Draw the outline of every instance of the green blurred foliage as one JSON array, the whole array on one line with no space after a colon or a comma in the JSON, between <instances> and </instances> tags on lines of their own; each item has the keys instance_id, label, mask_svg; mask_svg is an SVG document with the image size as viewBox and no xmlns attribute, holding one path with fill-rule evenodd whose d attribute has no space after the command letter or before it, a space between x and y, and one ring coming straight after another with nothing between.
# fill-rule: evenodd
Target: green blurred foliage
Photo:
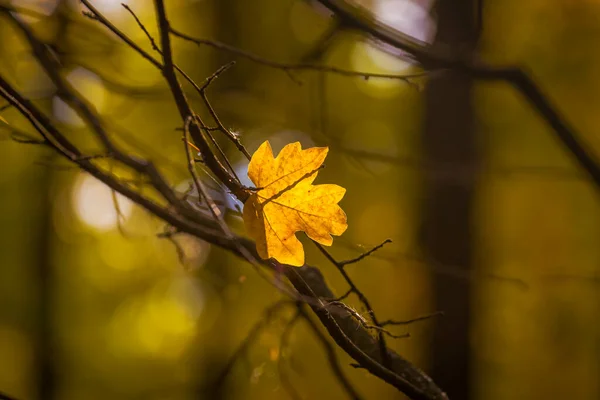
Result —
<instances>
[{"instance_id":1,"label":"green blurred foliage","mask_svg":"<svg viewBox=\"0 0 600 400\"><path fill-rule=\"evenodd\" d=\"M281 367L303 398L346 398L328 367L321 345L301 321L292 332L288 348L280 349L281 334L292 313L281 311L227 377L225 392L211 392L210 384L266 308L280 295L245 263L218 249L184 236L176 239L186 255L182 263L172 243L156 237L164 224L117 196L121 218L115 210L112 193L40 147L16 144L2 131L0 159L0 390L22 399L42 398L37 389L41 311L50 313L50 341L59 399L94 399L280 398L288 397L279 376ZM476 399L594 399L600 396L599 262L600 209L596 190L530 107L513 89L500 83L478 86L477 105L481 146L486 158L478 200L477 218L478 269L468 280L474 293L472 335ZM451 269L430 268L419 260L417 242L421 180L418 166L422 92L401 81L352 78L312 72L293 72L294 80L281 71L241 60L209 89L210 97L225 124L238 132L251 152L268 138L276 151L292 140L332 148L319 182L337 183L349 189L343 204L350 228L331 250L338 259L349 258L389 237L395 243L349 270L383 319L408 319L431 311L430 279ZM27 17L38 35L58 45L65 62L65 75L104 117L114 139L126 149L154 160L174 183L185 188L187 178L176 110L159 72L95 23L81 16L77 2L27 1L22 6L46 5L52 14L43 18ZM492 63L525 65L594 152L600 155L600 141L596 135L600 58L593 49L600 36L600 3L593 1L486 1L482 56ZM273 60L294 62L307 55L332 26L329 16L302 0L167 1L172 25L189 35L219 40ZM54 96L52 86L33 60L23 40L3 18L0 28L0 70L50 115L54 115L71 138L85 149L100 149L87 130ZM413 69L356 34L336 35L318 63L375 72L408 72ZM199 83L234 56L174 39L175 61ZM420 366L427 368L431 321L408 327L412 338L390 341L392 347ZM103 0L97 5L145 50L153 51L145 36L118 2ZM360 369L344 368L367 398L403 398L395 390ZM338 273L305 241L309 263L320 266L332 287L340 294L347 289ZM154 37L158 34L150 2L128 1ZM15 110L7 109L1 114L14 128L33 132ZM223 139L225 150L242 174L246 161ZM186 84L192 103L201 110L201 103ZM229 222L244 232L234 212ZM350 358L338 351L342 364L349 365ZM40 287L50 288L49 295L40 297Z\"/></svg>"}]
</instances>

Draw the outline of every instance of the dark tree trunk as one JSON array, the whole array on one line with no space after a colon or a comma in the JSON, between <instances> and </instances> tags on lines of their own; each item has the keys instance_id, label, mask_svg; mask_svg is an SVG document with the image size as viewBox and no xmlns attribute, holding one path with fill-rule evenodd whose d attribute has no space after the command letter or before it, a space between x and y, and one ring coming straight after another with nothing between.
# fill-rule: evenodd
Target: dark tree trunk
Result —
<instances>
[{"instance_id":1,"label":"dark tree trunk","mask_svg":"<svg viewBox=\"0 0 600 400\"><path fill-rule=\"evenodd\" d=\"M35 211L33 211L39 224L37 228L36 247L36 270L38 297L38 314L36 332L36 357L38 398L42 400L52 400L56 398L59 384L58 378L56 338L54 325L55 307L55 276L52 261L52 244L55 232L52 220L52 200L51 187L54 174L50 168L40 167L40 176L36 183L38 203L33 205ZM64 43L70 43L66 38L70 21L67 17L71 11L66 1L61 0L54 11L59 23L54 42L57 47L63 49L68 56L71 50L65 47ZM48 109L51 109L51 96L46 99ZM54 154L50 154L50 160L54 160L58 157Z\"/></svg>"},{"instance_id":2,"label":"dark tree trunk","mask_svg":"<svg viewBox=\"0 0 600 400\"><path fill-rule=\"evenodd\" d=\"M55 360L56 356L54 346L53 321L54 302L53 289L54 278L51 259L51 243L53 235L52 216L52 211L50 197L50 190L51 172L47 171L41 173L38 187L39 204L36 205L39 224L35 250L37 255L36 268L38 283L38 322L36 331L37 341L37 358L36 362L39 398L50 400L55 398L56 388Z\"/></svg>"},{"instance_id":3,"label":"dark tree trunk","mask_svg":"<svg viewBox=\"0 0 600 400\"><path fill-rule=\"evenodd\" d=\"M472 93L474 80L457 72L448 72L431 80L425 91L426 107L422 146L426 165L421 246L427 259L434 265L439 264L455 266L461 269L459 275L468 275L472 268L473 260L473 207L479 161L479 151L475 136ZM433 346L432 377L451 398L464 400L470 398L470 366L469 333L471 319L470 310L470 286L468 280L436 273L434 280L434 290L436 309L445 311L445 316L436 322ZM459 52L472 51L477 41L474 22L475 0L457 0L453 1L439 1L436 8L438 19L438 29L435 40Z\"/></svg>"}]
</instances>

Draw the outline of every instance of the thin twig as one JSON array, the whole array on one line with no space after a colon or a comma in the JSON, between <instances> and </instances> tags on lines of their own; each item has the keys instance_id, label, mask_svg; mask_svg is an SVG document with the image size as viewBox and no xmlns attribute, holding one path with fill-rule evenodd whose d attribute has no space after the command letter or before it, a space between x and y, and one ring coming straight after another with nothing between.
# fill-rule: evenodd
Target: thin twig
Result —
<instances>
[{"instance_id":1,"label":"thin twig","mask_svg":"<svg viewBox=\"0 0 600 400\"><path fill-rule=\"evenodd\" d=\"M356 294L368 313L375 326L381 327L381 326L368 299L360 289L359 289L345 270L343 266L339 264L323 246L314 241L313 242L321 252L338 270L349 286L351 291ZM389 367L390 361L387 346L383 332L379 331L378 336L379 350L384 367Z\"/></svg>"},{"instance_id":2,"label":"thin twig","mask_svg":"<svg viewBox=\"0 0 600 400\"><path fill-rule=\"evenodd\" d=\"M351 288L349 288L345 293L334 300L334 301L338 301L340 302L347 298L349 296L353 293L353 289Z\"/></svg>"},{"instance_id":3,"label":"thin twig","mask_svg":"<svg viewBox=\"0 0 600 400\"><path fill-rule=\"evenodd\" d=\"M168 231L168 225L162 233L157 234L157 237L167 239L171 243L172 243L175 248L179 263L185 267L186 263L186 256L185 252L179 242L176 240L175 235L176 232Z\"/></svg>"},{"instance_id":4,"label":"thin twig","mask_svg":"<svg viewBox=\"0 0 600 400\"><path fill-rule=\"evenodd\" d=\"M198 193L204 200L207 204L209 209L215 220L220 226L226 236L232 238L233 236L222 216L221 212L208 192L196 171L196 163L188 145L189 137L189 125L194 122L194 118L191 114L185 121L183 137L183 141L187 160L188 170Z\"/></svg>"},{"instance_id":5,"label":"thin twig","mask_svg":"<svg viewBox=\"0 0 600 400\"><path fill-rule=\"evenodd\" d=\"M142 30L149 40L151 44L153 50L157 51L157 52L162 54L160 49L156 43L154 39L141 21L133 11L127 4L122 3L121 6L125 8L132 16L135 20L137 24Z\"/></svg>"},{"instance_id":6,"label":"thin twig","mask_svg":"<svg viewBox=\"0 0 600 400\"><path fill-rule=\"evenodd\" d=\"M104 25L130 47L134 50L158 69L162 70L163 67L161 63L141 48L135 42L122 32L113 24L106 18L87 0L80 0L91 13L91 15L96 20ZM89 16L90 14L83 14Z\"/></svg>"},{"instance_id":7,"label":"thin twig","mask_svg":"<svg viewBox=\"0 0 600 400\"><path fill-rule=\"evenodd\" d=\"M385 329L383 323L380 323L380 325L375 325L369 324L367 320L359 313L353 308L338 300L329 302L328 306L336 306L341 308L345 310L361 325L366 329L373 330L384 333L390 337L395 339L411 337L408 333L400 335L396 335Z\"/></svg>"},{"instance_id":8,"label":"thin twig","mask_svg":"<svg viewBox=\"0 0 600 400\"><path fill-rule=\"evenodd\" d=\"M490 273L484 274L480 277L472 273L465 273L460 266L441 263L433 260L427 260L417 254L406 252L395 252L386 254L380 253L371 255L371 257L390 262L396 263L399 257L408 261L417 263L429 268L434 272L438 274L468 281L474 281L480 278L491 279L510 283L522 290L529 290L529 284L520 278L510 277ZM362 246L346 243L345 244L343 239L339 242L341 246L357 250Z\"/></svg>"},{"instance_id":9,"label":"thin twig","mask_svg":"<svg viewBox=\"0 0 600 400\"><path fill-rule=\"evenodd\" d=\"M169 38L170 26L166 14L164 3L162 0L154 0L158 22L163 58L163 67L162 72L170 88L181 117L183 121L194 114L182 89L175 73L175 68L173 62L170 37ZM204 139L200 130L195 123L190 126L190 133L196 145L199 149L205 162L211 170L232 192L235 195L244 202L248 196L235 179L212 153L208 144Z\"/></svg>"},{"instance_id":10,"label":"thin twig","mask_svg":"<svg viewBox=\"0 0 600 400\"><path fill-rule=\"evenodd\" d=\"M44 139L40 139L30 134L8 125L0 127L2 129L6 129L10 131L8 138L13 141L17 143L23 144L40 145L50 145L48 141Z\"/></svg>"},{"instance_id":11,"label":"thin twig","mask_svg":"<svg viewBox=\"0 0 600 400\"><path fill-rule=\"evenodd\" d=\"M211 83L221 74L232 66L235 62L230 62L217 70L206 79L202 86L198 86L184 71L175 64L173 64L173 68L179 72L194 88L200 95L214 120L218 125L218 130L222 131L249 159L249 155L241 143L228 129L223 126L206 95L206 90ZM123 7L131 14L150 42L153 49L160 54L164 55L158 47L154 39L145 26L129 6L122 4ZM208 128L201 122L200 117L196 115L201 124L202 129L207 133L213 144L221 154L223 160L229 168L232 175L237 179L238 183L241 182L237 176L235 170L230 164L228 159L210 133Z\"/></svg>"},{"instance_id":12,"label":"thin twig","mask_svg":"<svg viewBox=\"0 0 600 400\"><path fill-rule=\"evenodd\" d=\"M353 159L370 160L385 163L393 164L401 167L410 168L427 173L430 176L437 181L445 181L466 184L471 184L475 177L476 173L504 177L512 177L513 175L541 177L551 179L576 180L589 180L588 175L575 169L570 169L562 167L548 166L489 166L485 169L481 171L475 171L450 162L428 162L411 157L405 156L396 156L383 154L366 150L362 150L338 147L337 150L346 154Z\"/></svg>"},{"instance_id":13,"label":"thin twig","mask_svg":"<svg viewBox=\"0 0 600 400\"><path fill-rule=\"evenodd\" d=\"M371 255L373 253L380 249L387 244L392 242L392 240L388 238L378 245L374 247L370 250L353 259L348 260L344 261L338 262L341 267L343 267L347 265L356 263Z\"/></svg>"},{"instance_id":14,"label":"thin twig","mask_svg":"<svg viewBox=\"0 0 600 400\"><path fill-rule=\"evenodd\" d=\"M199 116L195 115L196 118L202 130L209 138L214 147L215 147L221 156L225 163L229 169L232 175L237 181L241 186L241 181L237 175L237 173L224 152L221 147L215 139L210 130L206 126Z\"/></svg>"},{"instance_id":15,"label":"thin twig","mask_svg":"<svg viewBox=\"0 0 600 400\"><path fill-rule=\"evenodd\" d=\"M219 129L237 148L248 160L252 157L236 135L224 126L209 100L206 91L211 83L223 72L224 72L236 63L235 62L231 62L223 66L212 75L208 77L200 89L200 95L211 116Z\"/></svg>"},{"instance_id":16,"label":"thin twig","mask_svg":"<svg viewBox=\"0 0 600 400\"><path fill-rule=\"evenodd\" d=\"M427 320L438 316L443 316L445 312L441 311L438 311L422 316L411 319L401 321L395 320L387 320L380 323L381 326L394 325L406 325L421 321Z\"/></svg>"},{"instance_id":17,"label":"thin twig","mask_svg":"<svg viewBox=\"0 0 600 400\"><path fill-rule=\"evenodd\" d=\"M408 81L412 79L427 77L428 72L422 72L402 75L394 74L372 73L316 64L302 63L297 64L291 63L283 63L266 59L258 56L253 53L213 40L192 37L171 27L171 33L175 36L194 43L198 45L203 45L207 46L236 55L258 64L283 71L287 73L291 71L314 71L331 73L351 77L359 77L365 79L386 79Z\"/></svg>"},{"instance_id":18,"label":"thin twig","mask_svg":"<svg viewBox=\"0 0 600 400\"><path fill-rule=\"evenodd\" d=\"M118 200L117 192L113 189L110 190L111 194L111 197L116 214L117 224L117 228L121 235L125 237L128 235L124 229L123 224L125 217L120 207Z\"/></svg>"}]
</instances>

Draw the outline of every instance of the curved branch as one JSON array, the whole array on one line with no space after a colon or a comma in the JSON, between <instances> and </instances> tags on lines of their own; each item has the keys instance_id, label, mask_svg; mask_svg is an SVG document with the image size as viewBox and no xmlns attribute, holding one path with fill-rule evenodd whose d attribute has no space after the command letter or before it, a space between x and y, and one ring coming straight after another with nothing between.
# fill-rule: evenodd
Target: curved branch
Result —
<instances>
[{"instance_id":1,"label":"curved branch","mask_svg":"<svg viewBox=\"0 0 600 400\"><path fill-rule=\"evenodd\" d=\"M388 349L387 353L390 364L389 368L384 367L377 339L363 326L357 323L349 312L341 307L333 305L326 307L310 305L312 309L335 342L362 367L398 389L411 398L417 400L442 400L447 399L446 394L421 370L392 350ZM321 298L333 298L334 296L321 273L317 268L306 265L300 268L286 267L286 275L296 289L303 295Z\"/></svg>"},{"instance_id":2,"label":"curved branch","mask_svg":"<svg viewBox=\"0 0 600 400\"><path fill-rule=\"evenodd\" d=\"M489 81L504 81L510 83L527 99L530 104L552 129L563 146L570 152L580 165L589 175L596 186L600 191L600 166L596 157L588 151L573 129L530 76L523 69L511 66L507 67L497 67L484 64L476 60L470 54L455 54L447 48L431 46L402 33L377 20L376 17L362 7L343 0L316 0L321 4L332 11L340 19L342 24L348 27L364 33L387 44L410 54L427 69L449 69L456 70L478 79Z\"/></svg>"},{"instance_id":3,"label":"curved branch","mask_svg":"<svg viewBox=\"0 0 600 400\"><path fill-rule=\"evenodd\" d=\"M359 71L332 66L307 63L286 63L272 60L261 57L249 52L230 45L213 40L193 37L171 27L171 33L175 36L187 41L191 42L199 46L203 45L232 54L258 64L288 73L292 71L311 71L331 73L348 77L359 77L365 79L373 78L408 81L411 79L426 77L428 72L420 72L409 74L395 74L375 73L363 71Z\"/></svg>"}]
</instances>

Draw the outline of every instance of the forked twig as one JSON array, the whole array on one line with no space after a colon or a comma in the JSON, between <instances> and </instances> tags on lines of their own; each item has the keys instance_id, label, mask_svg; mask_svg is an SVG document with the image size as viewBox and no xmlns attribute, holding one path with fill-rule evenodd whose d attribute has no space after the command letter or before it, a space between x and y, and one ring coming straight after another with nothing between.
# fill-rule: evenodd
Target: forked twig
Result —
<instances>
[{"instance_id":1,"label":"forked twig","mask_svg":"<svg viewBox=\"0 0 600 400\"><path fill-rule=\"evenodd\" d=\"M206 90L217 77L236 63L231 62L221 67L207 78L203 84L199 86L182 70L178 66L174 64L174 68L191 84L200 95L212 118L217 124L217 128L210 129L201 121L199 116L196 115L201 124L202 130L206 132L213 144L219 151L223 160L229 168L233 176L240 182L234 169L220 147L210 133L211 130L218 130L224 133L227 138L232 141L241 152L250 160L250 155L235 135L223 125L211 104L206 94ZM135 13L128 5L121 4L133 17L140 28L147 37L150 42L153 49L157 52L162 55L162 52L159 48L156 42L147 29Z\"/></svg>"},{"instance_id":2,"label":"forked twig","mask_svg":"<svg viewBox=\"0 0 600 400\"><path fill-rule=\"evenodd\" d=\"M345 270L343 265L336 261L330 253L320 244L314 241L313 242L321 252L338 270L349 286L351 292L356 294L360 301L366 309L374 326L382 328L368 299L360 289L359 289ZM380 355L384 366L387 367L390 365L390 360L388 355L388 351L383 330L378 330L378 339Z\"/></svg>"}]
</instances>

